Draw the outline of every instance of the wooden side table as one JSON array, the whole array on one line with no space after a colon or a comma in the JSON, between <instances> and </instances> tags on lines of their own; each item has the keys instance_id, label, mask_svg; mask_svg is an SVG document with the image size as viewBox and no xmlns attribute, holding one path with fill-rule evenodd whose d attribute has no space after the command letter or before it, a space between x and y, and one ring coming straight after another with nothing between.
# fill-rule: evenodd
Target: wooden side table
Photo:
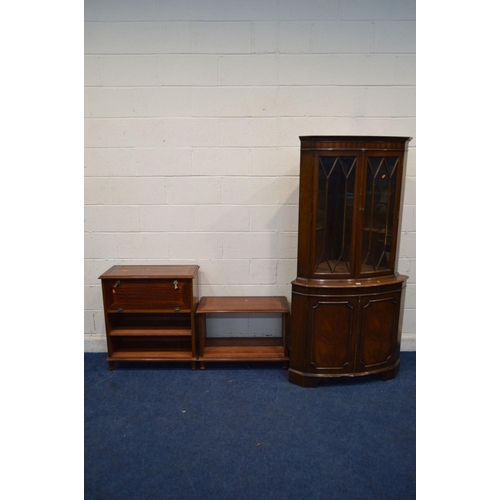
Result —
<instances>
[{"instance_id":1,"label":"wooden side table","mask_svg":"<svg viewBox=\"0 0 500 500\"><path fill-rule=\"evenodd\" d=\"M290 310L286 296L256 297L252 296L244 297L220 297L202 297L196 311L199 323L199 354L200 368L204 370L206 361L228 362L241 361L245 362L254 361L282 362L285 370L288 366L288 343ZM208 314L282 314L282 337L259 337L207 338L206 318Z\"/></svg>"}]
</instances>

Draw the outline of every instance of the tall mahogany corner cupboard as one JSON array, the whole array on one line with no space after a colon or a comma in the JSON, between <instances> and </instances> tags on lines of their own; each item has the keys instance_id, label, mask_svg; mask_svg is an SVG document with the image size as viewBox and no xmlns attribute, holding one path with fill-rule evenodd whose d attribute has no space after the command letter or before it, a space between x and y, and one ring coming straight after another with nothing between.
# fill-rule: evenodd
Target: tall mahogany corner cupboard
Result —
<instances>
[{"instance_id":1,"label":"tall mahogany corner cupboard","mask_svg":"<svg viewBox=\"0 0 500 500\"><path fill-rule=\"evenodd\" d=\"M385 380L395 377L398 371L405 286L408 277L396 273L402 206L402 197L408 137L309 136L301 138L297 278L292 282L291 337L289 381L305 387L315 387L323 378L359 376L380 373Z\"/></svg>"}]
</instances>

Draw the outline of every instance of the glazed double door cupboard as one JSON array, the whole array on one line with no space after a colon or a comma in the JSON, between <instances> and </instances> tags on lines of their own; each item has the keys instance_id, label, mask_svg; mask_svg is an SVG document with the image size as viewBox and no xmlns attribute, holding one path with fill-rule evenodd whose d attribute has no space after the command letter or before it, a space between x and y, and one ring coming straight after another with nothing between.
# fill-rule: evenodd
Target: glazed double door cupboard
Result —
<instances>
[{"instance_id":1,"label":"glazed double door cupboard","mask_svg":"<svg viewBox=\"0 0 500 500\"><path fill-rule=\"evenodd\" d=\"M405 288L407 277L396 273L400 230L408 137L340 136L301 136L297 278L292 283L291 339L289 381L302 386L316 386L323 378L367 375L379 372L385 380L396 376L398 370Z\"/></svg>"}]
</instances>

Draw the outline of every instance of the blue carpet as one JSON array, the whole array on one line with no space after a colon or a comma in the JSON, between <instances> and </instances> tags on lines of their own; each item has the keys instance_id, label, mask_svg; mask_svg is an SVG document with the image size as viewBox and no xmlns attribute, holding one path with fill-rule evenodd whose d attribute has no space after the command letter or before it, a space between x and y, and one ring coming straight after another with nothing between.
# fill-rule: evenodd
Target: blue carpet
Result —
<instances>
[{"instance_id":1,"label":"blue carpet","mask_svg":"<svg viewBox=\"0 0 500 500\"><path fill-rule=\"evenodd\" d=\"M395 379L385 382L377 377L327 381L314 388L302 388L288 382L288 372L276 364L207 364L207 369L192 371L189 364L115 364L115 370L109 372L104 353L85 353L85 500L182 500L186 499L243 500L313 500L403 500L416 498L415 453L416 423L416 352L402 352L400 373Z\"/></svg>"}]
</instances>

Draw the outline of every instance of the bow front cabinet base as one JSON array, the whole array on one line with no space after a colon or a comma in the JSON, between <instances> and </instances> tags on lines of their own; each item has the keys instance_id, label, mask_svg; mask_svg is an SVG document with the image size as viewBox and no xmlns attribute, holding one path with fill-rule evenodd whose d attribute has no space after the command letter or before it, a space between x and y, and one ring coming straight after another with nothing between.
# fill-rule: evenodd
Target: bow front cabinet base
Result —
<instances>
[{"instance_id":1,"label":"bow front cabinet base","mask_svg":"<svg viewBox=\"0 0 500 500\"><path fill-rule=\"evenodd\" d=\"M399 370L399 357L406 276L398 276L355 284L347 282L318 284L302 283L297 280L292 284L293 308L291 363L289 371L289 382L306 387L315 387L322 379L334 377L359 376L379 373L386 380L395 377Z\"/></svg>"}]
</instances>

